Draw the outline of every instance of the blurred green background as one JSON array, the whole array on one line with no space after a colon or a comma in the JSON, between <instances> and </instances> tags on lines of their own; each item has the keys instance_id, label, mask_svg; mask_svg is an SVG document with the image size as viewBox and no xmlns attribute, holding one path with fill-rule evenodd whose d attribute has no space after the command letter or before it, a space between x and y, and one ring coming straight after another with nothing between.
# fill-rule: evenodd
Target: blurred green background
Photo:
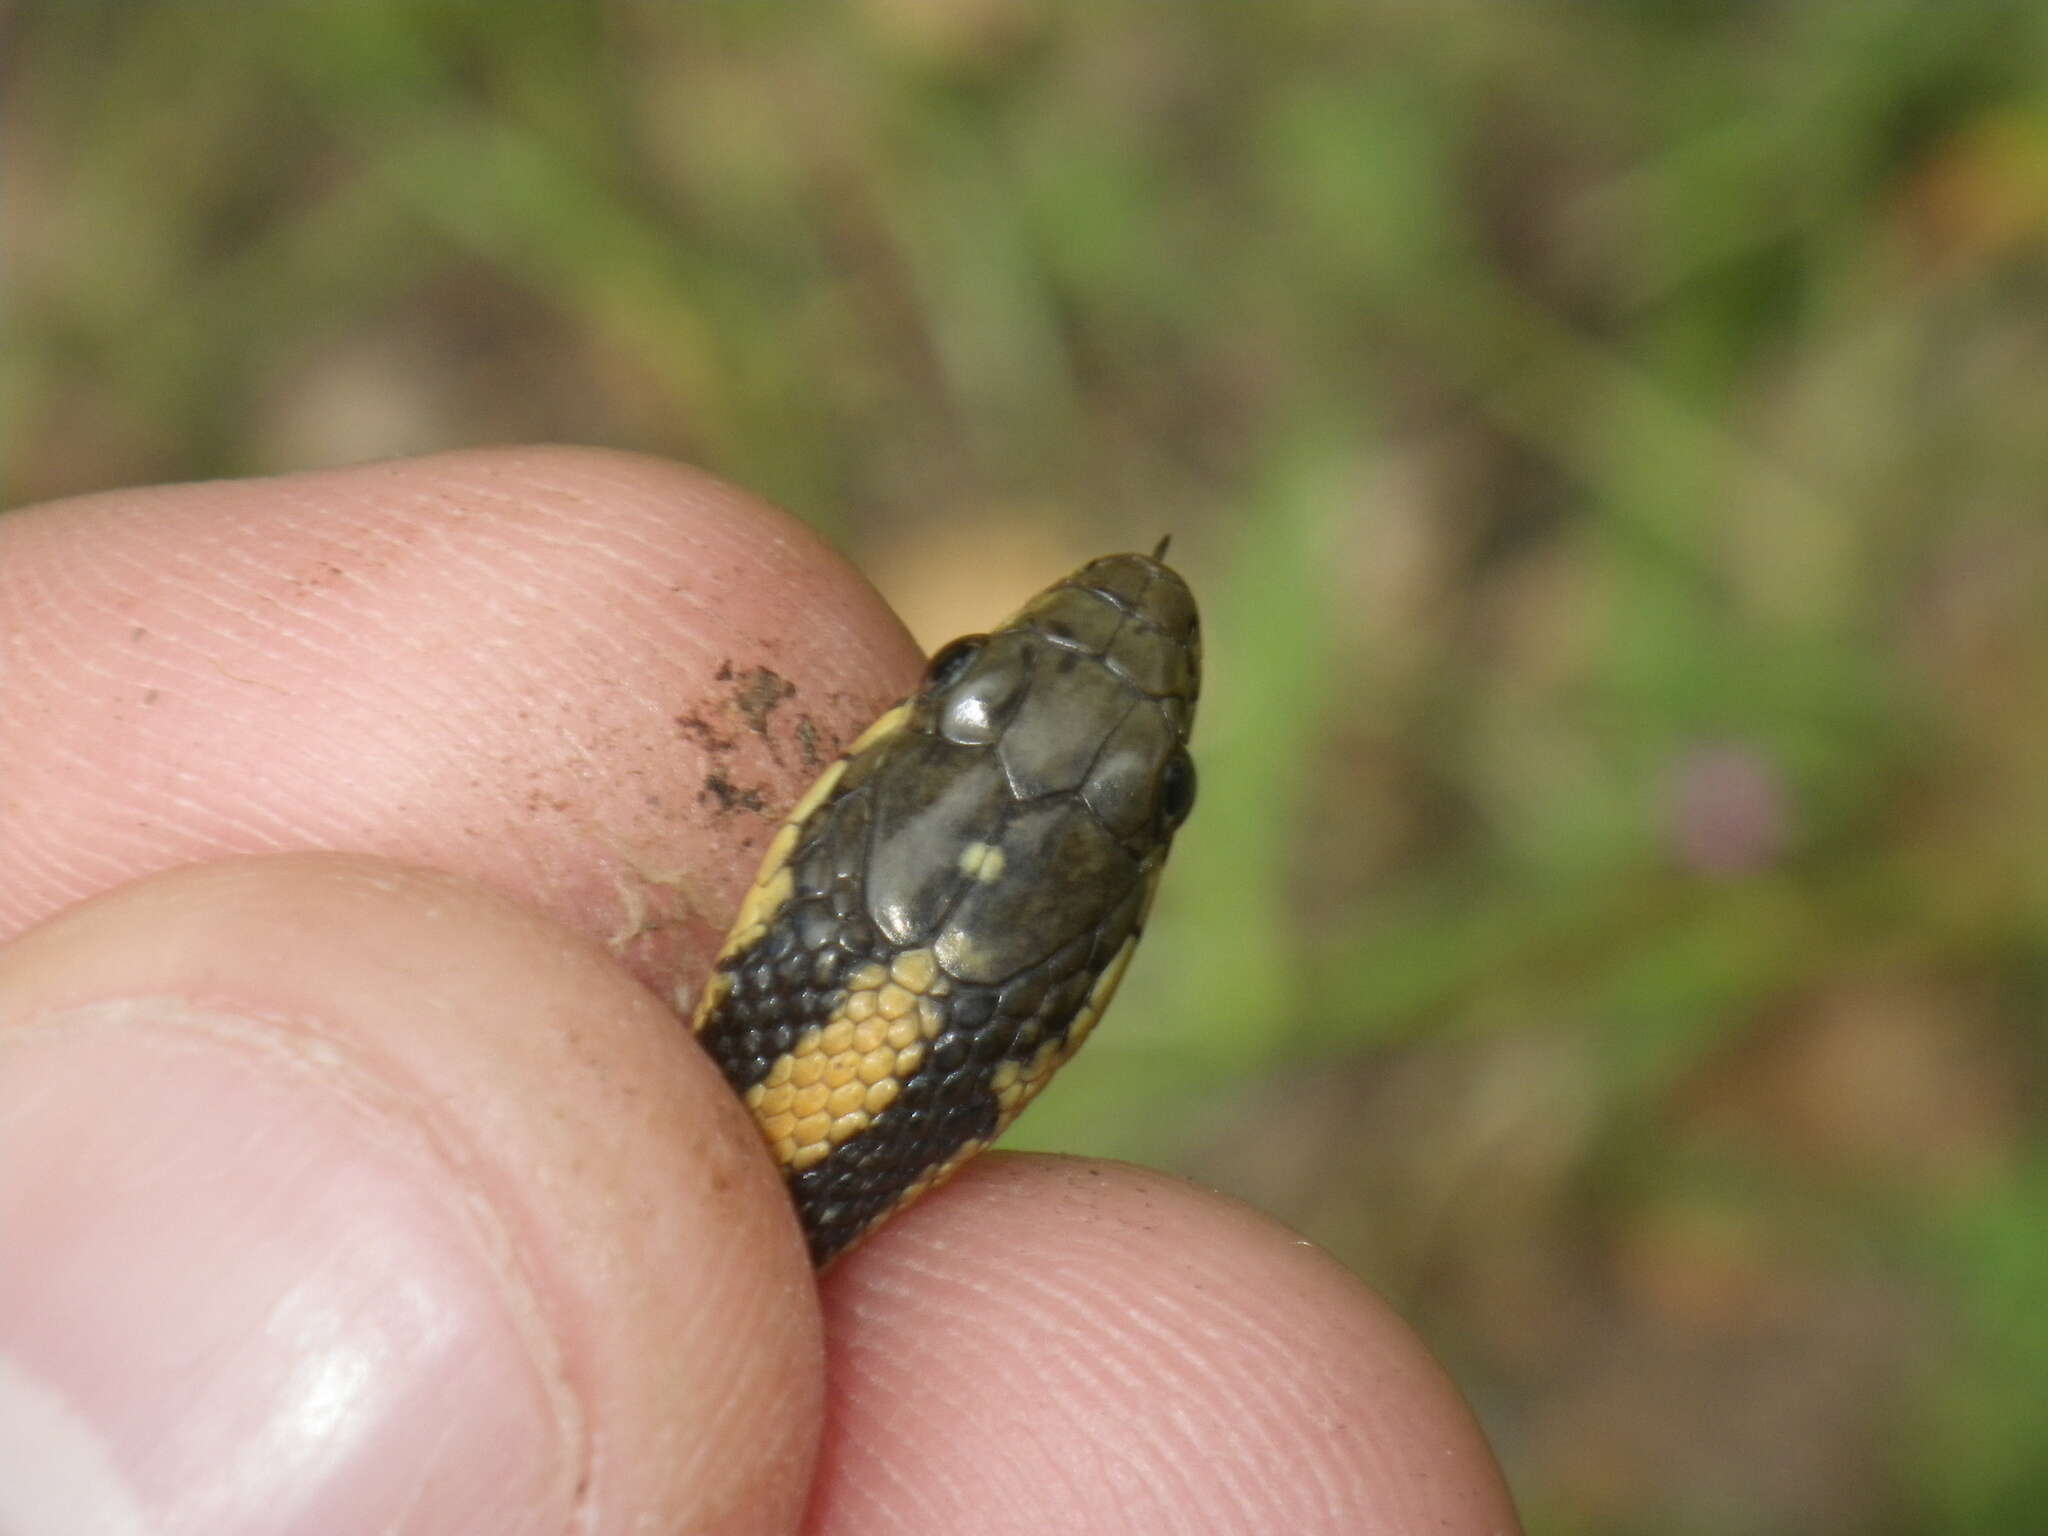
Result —
<instances>
[{"instance_id":1,"label":"blurred green background","mask_svg":"<svg viewBox=\"0 0 2048 1536\"><path fill-rule=\"evenodd\" d=\"M1024 1142L1138 1158L1233 1190L1329 1246L1416 1322L1476 1404L1537 1533L2025 1532L2048 1516L2048 1155L2043 1128L2048 892L2048 7L1885 0L1143 2L222 4L19 5L0 13L6 327L0 350L0 498L7 504L140 481L281 471L495 440L599 442L689 459L786 505L835 538L932 642L979 625L1082 557L1172 536L1205 606L1211 671L1199 741L1204 794L1118 1016L1021 1129Z\"/></svg>"}]
</instances>

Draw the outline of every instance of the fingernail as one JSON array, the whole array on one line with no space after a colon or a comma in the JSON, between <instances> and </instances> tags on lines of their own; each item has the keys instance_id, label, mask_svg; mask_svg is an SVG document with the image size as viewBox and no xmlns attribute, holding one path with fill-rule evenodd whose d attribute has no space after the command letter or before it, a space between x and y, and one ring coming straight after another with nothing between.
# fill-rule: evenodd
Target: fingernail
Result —
<instances>
[{"instance_id":1,"label":"fingernail","mask_svg":"<svg viewBox=\"0 0 2048 1536\"><path fill-rule=\"evenodd\" d=\"M0 1035L0 1521L0 1530L102 1532L564 1531L570 1523L582 1459L581 1424L511 1235L461 1151L435 1143L430 1113L313 1035L166 998L101 1001Z\"/></svg>"}]
</instances>

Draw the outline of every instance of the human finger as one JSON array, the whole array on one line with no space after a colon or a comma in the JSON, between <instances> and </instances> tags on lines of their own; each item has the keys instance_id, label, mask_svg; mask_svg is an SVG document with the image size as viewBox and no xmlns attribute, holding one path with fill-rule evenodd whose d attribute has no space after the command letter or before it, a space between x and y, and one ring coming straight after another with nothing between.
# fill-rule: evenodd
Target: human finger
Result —
<instances>
[{"instance_id":1,"label":"human finger","mask_svg":"<svg viewBox=\"0 0 2048 1536\"><path fill-rule=\"evenodd\" d=\"M833 1386L809 1531L815 1536L862 1532L1089 1532L1507 1533L1519 1528L1494 1459L1454 1386L1397 1314L1312 1244L1237 1202L1161 1174L1116 1163L1000 1154L978 1160L942 1194L905 1214L825 1277L824 1294Z\"/></svg>"},{"instance_id":2,"label":"human finger","mask_svg":"<svg viewBox=\"0 0 2048 1536\"><path fill-rule=\"evenodd\" d=\"M800 1239L750 1120L665 1008L587 939L462 880L359 857L303 855L186 867L75 907L0 951L0 1440L0 1528L118 1532L788 1530L799 1517L823 1391L815 1291Z\"/></svg>"},{"instance_id":3,"label":"human finger","mask_svg":"<svg viewBox=\"0 0 2048 1536\"><path fill-rule=\"evenodd\" d=\"M651 458L576 448L491 449L270 479L127 490L18 510L0 522L0 635L7 636L7 686L0 693L0 939L80 898L176 864L250 853L330 848L371 853L473 877L607 943L636 974L665 994L702 973L778 816L834 753L915 679L921 660L900 625L857 573L795 520L707 476Z\"/></svg>"}]
</instances>

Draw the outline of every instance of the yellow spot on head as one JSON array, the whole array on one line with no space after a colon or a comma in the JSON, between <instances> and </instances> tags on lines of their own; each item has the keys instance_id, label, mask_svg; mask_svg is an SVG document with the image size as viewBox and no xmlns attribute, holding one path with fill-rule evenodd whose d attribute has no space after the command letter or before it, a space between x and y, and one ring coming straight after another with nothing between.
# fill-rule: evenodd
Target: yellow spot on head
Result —
<instances>
[{"instance_id":1,"label":"yellow spot on head","mask_svg":"<svg viewBox=\"0 0 2048 1536\"><path fill-rule=\"evenodd\" d=\"M985 842L971 842L963 848L957 864L961 872L971 878L983 883L992 883L1001 877L1005 866L1005 856L1000 847Z\"/></svg>"},{"instance_id":2,"label":"yellow spot on head","mask_svg":"<svg viewBox=\"0 0 2048 1536\"><path fill-rule=\"evenodd\" d=\"M983 968L985 961L973 939L965 933L956 929L942 936L934 946L936 956L943 967L954 976L973 976L979 974Z\"/></svg>"}]
</instances>

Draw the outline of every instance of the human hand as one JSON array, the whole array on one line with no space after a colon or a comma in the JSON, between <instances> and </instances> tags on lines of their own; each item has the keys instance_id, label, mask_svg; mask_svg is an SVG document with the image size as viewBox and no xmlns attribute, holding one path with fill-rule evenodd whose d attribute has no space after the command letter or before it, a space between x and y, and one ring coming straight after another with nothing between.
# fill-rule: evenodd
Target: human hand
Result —
<instances>
[{"instance_id":1,"label":"human hand","mask_svg":"<svg viewBox=\"0 0 2048 1536\"><path fill-rule=\"evenodd\" d=\"M0 518L0 1227L0 1530L101 1531L1511 1531L1515 1522L1489 1455L1454 1391L1401 1323L1326 1257L1238 1204L1139 1169L1067 1159L989 1155L816 1280L757 1130L658 994L701 977L775 818L829 756L917 679L921 658L871 590L800 526L716 483L659 462L574 450L498 450L277 480L118 492Z\"/></svg>"}]
</instances>

